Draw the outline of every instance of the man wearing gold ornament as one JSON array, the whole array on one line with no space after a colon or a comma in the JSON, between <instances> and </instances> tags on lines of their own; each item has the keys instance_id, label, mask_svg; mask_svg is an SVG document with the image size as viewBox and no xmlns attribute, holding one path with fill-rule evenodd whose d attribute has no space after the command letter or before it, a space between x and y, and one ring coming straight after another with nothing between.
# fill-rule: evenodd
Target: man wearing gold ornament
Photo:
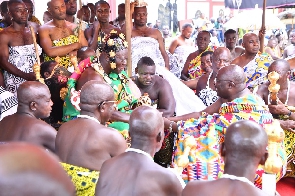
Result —
<instances>
[{"instance_id":1,"label":"man wearing gold ornament","mask_svg":"<svg viewBox=\"0 0 295 196\"><path fill-rule=\"evenodd\" d=\"M114 26L109 23L110 12L111 12L108 2L104 1L97 1L95 5L95 9L96 17L98 21L95 21L91 27L85 30L85 35L89 45L89 47L96 51L97 50L101 51L102 48L104 43L105 36L107 36L113 30L118 31L116 32L121 33L121 29Z\"/></svg>"},{"instance_id":2,"label":"man wearing gold ornament","mask_svg":"<svg viewBox=\"0 0 295 196\"><path fill-rule=\"evenodd\" d=\"M294 144L295 138L295 116L294 112L295 100L295 82L289 80L290 74L290 66L288 62L284 60L280 59L273 62L270 66L268 70L268 74L273 73L271 72L276 72L278 77L275 79L279 79L275 83L277 84L279 89L277 93L278 102L277 105L271 103L271 93L272 89L270 89L271 86L269 81L266 83L258 86L256 93L261 96L266 104L268 104L269 110L274 116L274 117L279 119L281 126L285 131L285 138L284 142L287 156L288 160L287 171L286 176L290 176L295 177L295 142Z\"/></svg>"},{"instance_id":3,"label":"man wearing gold ornament","mask_svg":"<svg viewBox=\"0 0 295 196\"><path fill-rule=\"evenodd\" d=\"M174 163L183 168L182 176L185 181L202 180L214 180L221 176L224 171L223 168L223 163L219 149L220 145L224 142L224 136L227 130L228 126L235 122L242 120L251 120L256 122L263 127L267 125L272 125L273 121L273 117L260 97L253 94L250 91L246 86L246 77L242 68L237 65L230 65L219 68L215 81L215 86L217 93L217 95L227 101L227 102L222 103L218 113L212 114L203 113L201 117L197 119L195 118L188 119L184 121L178 121L177 123L165 122L165 127L171 127L173 131L178 132L178 139L176 143L177 148L174 153ZM179 161L185 150L185 143L187 137L193 137L197 145L196 150L188 155L189 159L188 164L183 165L179 165ZM258 167L256 173L254 181L255 185L260 188L262 187L262 174L264 171L262 167ZM286 157L283 142L278 147L278 156L281 160L282 164L281 166L285 166L286 162ZM277 181L284 175L283 170L280 170L277 174Z\"/></svg>"}]
</instances>

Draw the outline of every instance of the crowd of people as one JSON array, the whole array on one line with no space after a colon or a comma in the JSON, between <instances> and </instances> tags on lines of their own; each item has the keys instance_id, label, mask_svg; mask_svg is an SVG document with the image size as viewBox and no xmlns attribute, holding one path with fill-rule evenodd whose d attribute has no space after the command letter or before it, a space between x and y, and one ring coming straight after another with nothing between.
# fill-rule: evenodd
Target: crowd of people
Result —
<instances>
[{"instance_id":1,"label":"crowd of people","mask_svg":"<svg viewBox=\"0 0 295 196\"><path fill-rule=\"evenodd\" d=\"M284 141L277 144L276 159L279 169L273 172L277 181L284 177L295 177L295 90L293 57L295 53L295 31L290 32L290 44L282 52L276 35L270 38L264 52L260 53L260 40L265 38L263 29L257 34L250 32L243 36L241 46L238 46L238 30L215 31L199 30L193 37L194 29L193 24L184 24L178 36L171 38L168 26L159 30L159 23L151 27L147 25L147 6L137 6L136 1L130 5L133 24L130 44L126 40L125 4L118 5L117 19L110 21L110 5L103 0L77 8L77 0L49 0L42 24L33 14L35 9L31 0L9 0L1 3L0 40L0 91L0 192L7 196L10 191L18 195L103 195L219 195L268 195L262 191L264 167L267 158L268 128L278 122L285 135ZM278 73L276 98L274 102L268 78L273 73ZM131 45L131 76L127 74L128 46ZM212 37L222 41L224 46L214 44ZM6 187L12 187L17 180L17 185L12 190Z\"/></svg>"}]
</instances>

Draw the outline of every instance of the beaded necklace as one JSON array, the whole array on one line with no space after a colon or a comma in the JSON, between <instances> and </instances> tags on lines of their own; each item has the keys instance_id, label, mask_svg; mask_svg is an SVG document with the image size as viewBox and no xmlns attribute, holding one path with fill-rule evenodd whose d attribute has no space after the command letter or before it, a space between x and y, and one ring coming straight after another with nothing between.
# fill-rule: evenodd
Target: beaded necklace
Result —
<instances>
[{"instance_id":1,"label":"beaded necklace","mask_svg":"<svg viewBox=\"0 0 295 196\"><path fill-rule=\"evenodd\" d=\"M77 115L77 118L83 118L92 120L100 124L100 122L95 118L91 116L87 115Z\"/></svg>"},{"instance_id":2,"label":"beaded necklace","mask_svg":"<svg viewBox=\"0 0 295 196\"><path fill-rule=\"evenodd\" d=\"M250 185L255 187L253 183L254 182L252 182L248 179L245 177L240 177L233 175L227 174L223 174L221 178L228 178L226 179L236 180L247 183Z\"/></svg>"},{"instance_id":3,"label":"beaded necklace","mask_svg":"<svg viewBox=\"0 0 295 196\"><path fill-rule=\"evenodd\" d=\"M153 160L153 159L150 154L147 153L139 149L133 148L129 148L124 151L126 152L135 152L146 156L152 160Z\"/></svg>"}]
</instances>

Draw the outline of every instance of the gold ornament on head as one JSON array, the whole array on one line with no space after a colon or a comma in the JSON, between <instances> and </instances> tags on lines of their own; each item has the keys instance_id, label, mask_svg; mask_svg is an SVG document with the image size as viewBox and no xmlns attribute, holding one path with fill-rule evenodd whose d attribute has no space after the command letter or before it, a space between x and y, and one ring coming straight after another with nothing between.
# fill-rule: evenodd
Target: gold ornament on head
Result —
<instances>
[{"instance_id":1,"label":"gold ornament on head","mask_svg":"<svg viewBox=\"0 0 295 196\"><path fill-rule=\"evenodd\" d=\"M120 33L119 36L121 39L125 40L125 35L122 33Z\"/></svg>"},{"instance_id":2,"label":"gold ornament on head","mask_svg":"<svg viewBox=\"0 0 295 196\"><path fill-rule=\"evenodd\" d=\"M115 52L111 50L109 53L110 58L111 57L115 57L116 53Z\"/></svg>"},{"instance_id":3,"label":"gold ornament on head","mask_svg":"<svg viewBox=\"0 0 295 196\"><path fill-rule=\"evenodd\" d=\"M113 29L110 31L110 34L117 34L117 31Z\"/></svg>"},{"instance_id":4,"label":"gold ornament on head","mask_svg":"<svg viewBox=\"0 0 295 196\"><path fill-rule=\"evenodd\" d=\"M113 46L114 44L114 40L113 39L109 39L107 42L107 43L109 46Z\"/></svg>"},{"instance_id":5,"label":"gold ornament on head","mask_svg":"<svg viewBox=\"0 0 295 196\"><path fill-rule=\"evenodd\" d=\"M111 62L111 64L110 62L111 69L115 69L116 67L116 63Z\"/></svg>"}]
</instances>

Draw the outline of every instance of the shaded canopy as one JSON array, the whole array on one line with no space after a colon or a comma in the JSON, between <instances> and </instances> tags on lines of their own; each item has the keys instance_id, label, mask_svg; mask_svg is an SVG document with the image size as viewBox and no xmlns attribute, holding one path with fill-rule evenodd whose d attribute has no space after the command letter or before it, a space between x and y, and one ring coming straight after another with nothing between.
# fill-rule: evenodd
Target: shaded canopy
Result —
<instances>
[{"instance_id":1,"label":"shaded canopy","mask_svg":"<svg viewBox=\"0 0 295 196\"><path fill-rule=\"evenodd\" d=\"M228 7L232 9L249 9L254 8L257 3L258 5L258 7L261 8L263 7L263 0L258 0L260 1L254 0L225 0L225 7ZM270 8L287 7L295 7L295 0L267 0L266 3L266 8Z\"/></svg>"}]
</instances>

